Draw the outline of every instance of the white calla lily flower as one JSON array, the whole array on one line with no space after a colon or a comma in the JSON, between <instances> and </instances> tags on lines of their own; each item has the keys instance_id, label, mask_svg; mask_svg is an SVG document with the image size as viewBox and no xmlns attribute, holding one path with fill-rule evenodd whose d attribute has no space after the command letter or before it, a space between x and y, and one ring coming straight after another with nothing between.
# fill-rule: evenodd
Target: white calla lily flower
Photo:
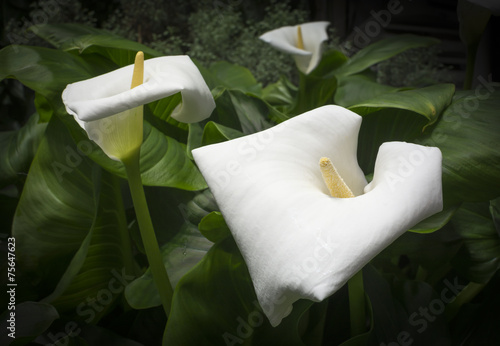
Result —
<instances>
[{"instance_id":1,"label":"white calla lily flower","mask_svg":"<svg viewBox=\"0 0 500 346\"><path fill-rule=\"evenodd\" d=\"M143 82L131 89L131 83L134 65L130 65L93 78L68 85L63 92L62 97L67 112L72 115L93 141L97 143L110 158L120 160L142 143L142 119L142 105L170 96L180 91L183 100L172 113L172 118L185 123L197 122L209 117L216 105L210 91L198 69L188 56L169 56L151 59L144 61Z\"/></svg>"},{"instance_id":2,"label":"white calla lily flower","mask_svg":"<svg viewBox=\"0 0 500 346\"><path fill-rule=\"evenodd\" d=\"M340 106L325 106L292 118L268 130L229 141L199 148L193 151L194 158L214 195L217 202L248 267L260 305L274 327L291 312L293 303L302 298L318 301L325 299L340 288L369 261L398 237L417 223L442 209L441 154L439 149L402 142L389 142L382 145L377 156L373 180L368 184L357 162L357 140L362 117ZM337 172L356 198L337 198L330 195L329 189L343 188L324 182L332 179L332 170ZM323 175L318 164L321 157L328 157L335 167Z\"/></svg>"},{"instance_id":3,"label":"white calla lily flower","mask_svg":"<svg viewBox=\"0 0 500 346\"><path fill-rule=\"evenodd\" d=\"M281 51L293 55L298 69L305 74L309 74L318 64L321 59L322 51L322 43L328 39L326 29L330 23L322 21L320 22L314 22L306 23L294 26L286 26L265 33L259 37L260 39Z\"/></svg>"}]
</instances>

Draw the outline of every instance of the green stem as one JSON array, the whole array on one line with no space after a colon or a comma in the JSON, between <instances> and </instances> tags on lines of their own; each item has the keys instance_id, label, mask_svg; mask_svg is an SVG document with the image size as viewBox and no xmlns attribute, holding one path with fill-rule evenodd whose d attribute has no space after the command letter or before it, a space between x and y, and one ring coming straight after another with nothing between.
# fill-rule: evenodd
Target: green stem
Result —
<instances>
[{"instance_id":1,"label":"green stem","mask_svg":"<svg viewBox=\"0 0 500 346\"><path fill-rule=\"evenodd\" d=\"M466 74L463 89L466 90L470 90L472 87L472 83L474 75L474 70L475 64L478 45L479 44L472 44L467 47Z\"/></svg>"},{"instance_id":2,"label":"green stem","mask_svg":"<svg viewBox=\"0 0 500 346\"><path fill-rule=\"evenodd\" d=\"M351 337L361 334L365 332L366 321L365 300L365 296L362 270L361 270L348 280L348 287L349 301L350 313Z\"/></svg>"},{"instance_id":3,"label":"green stem","mask_svg":"<svg viewBox=\"0 0 500 346\"><path fill-rule=\"evenodd\" d=\"M120 237L121 243L121 248L123 252L124 263L125 269L128 274L138 275L137 268L134 263L132 252L132 246L129 233L127 228L125 212L123 207L118 208L119 217L118 217ZM112 181L113 187L113 191L115 191L115 199L122 202L122 195L120 189L119 181L117 176L113 176Z\"/></svg>"},{"instance_id":4,"label":"green stem","mask_svg":"<svg viewBox=\"0 0 500 346\"><path fill-rule=\"evenodd\" d=\"M128 157L122 160L127 174L130 189L143 243L154 281L156 285L166 314L169 316L173 292L172 287L165 268L160 250L153 227L146 200L141 178L140 171L139 156L140 150L138 150Z\"/></svg>"},{"instance_id":5,"label":"green stem","mask_svg":"<svg viewBox=\"0 0 500 346\"><path fill-rule=\"evenodd\" d=\"M462 306L467 303L471 301L476 295L482 291L486 284L482 284L473 282L471 282L460 292L452 302L447 305L446 310L446 314L448 321L454 318Z\"/></svg>"}]
</instances>

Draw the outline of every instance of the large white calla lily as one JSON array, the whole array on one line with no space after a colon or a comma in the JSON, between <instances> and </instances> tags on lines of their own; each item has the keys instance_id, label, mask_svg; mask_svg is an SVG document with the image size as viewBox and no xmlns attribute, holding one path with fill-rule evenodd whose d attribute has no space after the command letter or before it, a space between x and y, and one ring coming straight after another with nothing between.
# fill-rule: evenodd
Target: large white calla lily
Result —
<instances>
[{"instance_id":1,"label":"large white calla lily","mask_svg":"<svg viewBox=\"0 0 500 346\"><path fill-rule=\"evenodd\" d=\"M198 69L188 56L168 56L144 60L143 81L131 89L131 83L134 65L130 65L93 78L68 85L61 95L68 113L72 115L93 141L97 143L109 157L119 160L132 150L142 143L142 106L146 104L180 92L183 100L170 116L181 122L190 123L200 121L210 116L215 104L210 91Z\"/></svg>"},{"instance_id":2,"label":"large white calla lily","mask_svg":"<svg viewBox=\"0 0 500 346\"><path fill-rule=\"evenodd\" d=\"M322 49L322 43L328 39L326 29L330 22L311 22L293 26L286 26L265 33L259 37L261 40L286 53L292 54L299 70L305 74L309 74L317 65L321 59Z\"/></svg>"},{"instance_id":3,"label":"large white calla lily","mask_svg":"<svg viewBox=\"0 0 500 346\"><path fill-rule=\"evenodd\" d=\"M375 256L404 232L426 217L442 210L441 153L438 149L402 142L389 142L382 145L377 156L373 180L368 184L357 162L357 139L362 117L340 106L325 106L293 118L265 131L225 142L199 148L193 151L194 158L214 195L248 267L259 302L272 325L276 326L291 312L293 303L302 298L320 301L334 293ZM356 198L336 198L331 196L318 164L321 157L328 157Z\"/></svg>"}]
</instances>

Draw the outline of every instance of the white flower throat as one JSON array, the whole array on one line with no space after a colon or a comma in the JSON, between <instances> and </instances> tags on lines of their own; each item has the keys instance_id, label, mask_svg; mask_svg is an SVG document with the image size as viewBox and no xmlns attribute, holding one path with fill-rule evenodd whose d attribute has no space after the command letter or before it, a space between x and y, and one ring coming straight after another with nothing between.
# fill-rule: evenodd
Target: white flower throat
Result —
<instances>
[{"instance_id":1,"label":"white flower throat","mask_svg":"<svg viewBox=\"0 0 500 346\"><path fill-rule=\"evenodd\" d=\"M347 185L342 178L332 163L330 159L326 157L322 157L319 162L321 172L325 183L332 197L343 198L350 198L355 196Z\"/></svg>"}]
</instances>

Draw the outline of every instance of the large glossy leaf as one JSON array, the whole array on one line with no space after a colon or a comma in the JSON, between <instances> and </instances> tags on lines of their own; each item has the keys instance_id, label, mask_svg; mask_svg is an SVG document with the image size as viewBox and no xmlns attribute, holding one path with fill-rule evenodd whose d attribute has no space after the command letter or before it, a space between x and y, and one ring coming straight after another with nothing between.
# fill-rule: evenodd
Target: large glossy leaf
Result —
<instances>
[{"instance_id":1,"label":"large glossy leaf","mask_svg":"<svg viewBox=\"0 0 500 346\"><path fill-rule=\"evenodd\" d=\"M115 301L120 297L126 286L135 276L131 256L131 247L118 183L116 178L107 173L101 174L101 169L95 166L93 177L95 189L96 212L92 226L80 247L73 257L53 293L42 300L53 304L60 311L68 311L74 314L74 307L78 307L76 314L90 324L94 324L113 307ZM97 308L86 299L89 297L94 298L98 303Z\"/></svg>"},{"instance_id":2,"label":"large glossy leaf","mask_svg":"<svg viewBox=\"0 0 500 346\"><path fill-rule=\"evenodd\" d=\"M0 80L6 78L15 78L29 88L39 93L54 103L58 106L63 106L60 95L67 84L90 78L101 71L99 66L95 66L89 64L79 57L73 55L62 51L40 47L16 46L10 46L6 47L0 51Z\"/></svg>"},{"instance_id":3,"label":"large glossy leaf","mask_svg":"<svg viewBox=\"0 0 500 346\"><path fill-rule=\"evenodd\" d=\"M371 99L375 99L377 96L391 92L395 92L399 89L397 88L377 83L374 79L362 74L356 74L341 78L334 97L334 102L340 106L347 107L358 104Z\"/></svg>"},{"instance_id":4,"label":"large glossy leaf","mask_svg":"<svg viewBox=\"0 0 500 346\"><path fill-rule=\"evenodd\" d=\"M303 345L298 329L298 322L304 311L308 309L312 303L308 301L298 301L291 314L276 328L271 327L267 319L263 314L257 302L246 266L232 238L227 238L213 246L204 258L191 272L181 279L176 288L172 307L164 337L164 344L195 345L244 344L273 345Z\"/></svg>"},{"instance_id":5,"label":"large glossy leaf","mask_svg":"<svg viewBox=\"0 0 500 346\"><path fill-rule=\"evenodd\" d=\"M367 100L349 107L349 109L361 115L365 115L387 108L393 108L402 109L414 112L423 116L428 120L427 126L433 124L448 105L450 104L455 91L455 86L452 84L439 84L419 89L415 89L397 92L392 92L379 95L375 98Z\"/></svg>"},{"instance_id":6,"label":"large glossy leaf","mask_svg":"<svg viewBox=\"0 0 500 346\"><path fill-rule=\"evenodd\" d=\"M204 217L199 224L198 228L203 236L215 243L231 235L230 231L221 213L216 211L214 211Z\"/></svg>"},{"instance_id":7,"label":"large glossy leaf","mask_svg":"<svg viewBox=\"0 0 500 346\"><path fill-rule=\"evenodd\" d=\"M211 119L220 124L241 131L245 134L256 133L272 126L267 119L271 112L265 102L258 98L244 93L238 90L226 90L222 89L215 98L216 104L216 108Z\"/></svg>"},{"instance_id":8,"label":"large glossy leaf","mask_svg":"<svg viewBox=\"0 0 500 346\"><path fill-rule=\"evenodd\" d=\"M347 57L339 51L332 50L324 53L320 62L316 68L309 74L300 73L300 78L297 98L294 107L291 111L292 114L299 114L318 107L328 104L333 103L333 96L337 88L338 80L334 73L336 69L347 61Z\"/></svg>"},{"instance_id":9,"label":"large glossy leaf","mask_svg":"<svg viewBox=\"0 0 500 346\"><path fill-rule=\"evenodd\" d=\"M243 133L237 130L232 129L232 128L221 125L211 121L205 125L203 132L202 141L202 145L206 145L213 144L225 141L243 136Z\"/></svg>"},{"instance_id":10,"label":"large glossy leaf","mask_svg":"<svg viewBox=\"0 0 500 346\"><path fill-rule=\"evenodd\" d=\"M144 141L141 148L141 167L142 181L144 185L172 187L188 190L199 190L206 188L206 184L200 172L186 154L186 146L172 138L165 135L146 121L144 121ZM125 178L126 176L124 168L121 162L111 160L104 152L88 139L86 135L76 122L70 116L66 116L64 119L74 138L76 143L80 146L85 148L85 154L86 154L105 169L121 177Z\"/></svg>"},{"instance_id":11,"label":"large glossy leaf","mask_svg":"<svg viewBox=\"0 0 500 346\"><path fill-rule=\"evenodd\" d=\"M0 132L0 187L4 186L17 180L20 174L27 175L30 166L39 144L43 137L46 128L46 124L38 124L39 115L35 113L22 128L16 131Z\"/></svg>"},{"instance_id":12,"label":"large glossy leaf","mask_svg":"<svg viewBox=\"0 0 500 346\"><path fill-rule=\"evenodd\" d=\"M267 85L262 91L262 98L267 102L272 105L291 107L294 103L294 99L297 93L297 87L290 82L287 78L283 76L275 83Z\"/></svg>"},{"instance_id":13,"label":"large glossy leaf","mask_svg":"<svg viewBox=\"0 0 500 346\"><path fill-rule=\"evenodd\" d=\"M500 195L500 152L498 148L500 144L500 122L498 116L498 110L500 106L500 90L493 90L493 86L489 86L490 89L478 88L474 91L458 93L451 105L447 108L439 122L433 126L431 131L426 131L426 135L417 141L420 144L439 147L443 155L443 187L445 200L449 205L462 201L482 201L491 199Z\"/></svg>"},{"instance_id":14,"label":"large glossy leaf","mask_svg":"<svg viewBox=\"0 0 500 346\"><path fill-rule=\"evenodd\" d=\"M463 239L463 245L453 261L457 271L472 281L480 283L486 283L495 273L500 267L500 238L495 228L489 208L489 202L483 203L466 203L456 212L451 221L455 229Z\"/></svg>"},{"instance_id":15,"label":"large glossy leaf","mask_svg":"<svg viewBox=\"0 0 500 346\"><path fill-rule=\"evenodd\" d=\"M201 260L213 244L213 243L203 236L193 224L186 223L178 234L166 244L161 249L164 264L167 270L172 286L175 287L181 278L193 267ZM161 305L161 300L149 269L143 275L128 285L125 291L125 296L129 304L136 309L144 309Z\"/></svg>"},{"instance_id":16,"label":"large glossy leaf","mask_svg":"<svg viewBox=\"0 0 500 346\"><path fill-rule=\"evenodd\" d=\"M111 302L117 297L118 289L115 284L112 294L109 286L115 272L121 275L125 267L130 274L132 263L125 219L119 187L115 178L106 173L101 174L101 169L86 158L79 156L77 146L73 143L69 134L58 118L54 117L49 124L44 141L40 145L32 165L14 218L12 234L16 237L17 251L27 255L19 257L19 266L22 270L34 274L33 279L40 280L50 289L57 284L55 290L46 300L62 310L70 310L73 314L76 306L85 301L86 297L96 297L99 289L107 289L106 304L102 303L103 308L97 311L84 305L78 315L85 314L93 323L96 316L110 306Z\"/></svg>"},{"instance_id":17,"label":"large glossy leaf","mask_svg":"<svg viewBox=\"0 0 500 346\"><path fill-rule=\"evenodd\" d=\"M450 84L442 84L419 89L395 92L379 95L374 99L348 108L363 116L363 120L359 136L358 157L361 166L366 173L372 173L378 150L381 144L388 141L415 141L429 125L435 122L452 100L454 90L454 86Z\"/></svg>"},{"instance_id":18,"label":"large glossy leaf","mask_svg":"<svg viewBox=\"0 0 500 346\"><path fill-rule=\"evenodd\" d=\"M424 47L436 44L439 40L429 37L425 37L408 34L399 35L378 41L362 49L358 52L350 59L334 72L339 78L345 76L351 75L362 71L375 64L388 59L406 50L413 48Z\"/></svg>"},{"instance_id":19,"label":"large glossy leaf","mask_svg":"<svg viewBox=\"0 0 500 346\"><path fill-rule=\"evenodd\" d=\"M426 118L414 112L395 108L387 108L363 116L358 143L358 161L365 174L372 173L380 145L385 142L392 141L404 141L411 142L421 134L423 129L428 122Z\"/></svg>"},{"instance_id":20,"label":"large glossy leaf","mask_svg":"<svg viewBox=\"0 0 500 346\"><path fill-rule=\"evenodd\" d=\"M51 121L46 131L46 135L39 147L29 172L14 219L12 233L16 238L18 251L28 255L19 257L19 266L23 270L34 274L34 278L45 276L47 271L54 281L65 270L67 262L77 250L91 227L95 212L93 193L92 172L92 166L87 159L79 155L78 149L74 146L64 127L55 116Z\"/></svg>"},{"instance_id":21,"label":"large glossy leaf","mask_svg":"<svg viewBox=\"0 0 500 346\"><path fill-rule=\"evenodd\" d=\"M445 319L444 310L445 303L441 302L440 298L427 283L422 282L389 278L388 283L373 266L369 265L364 268L365 290L370 300L373 313L373 325L370 335L368 344L379 345L405 344L411 341L418 345L451 345Z\"/></svg>"},{"instance_id":22,"label":"large glossy leaf","mask_svg":"<svg viewBox=\"0 0 500 346\"><path fill-rule=\"evenodd\" d=\"M412 232L425 234L426 233L431 233L436 231L440 229L447 224L457 209L457 206L448 206L441 211L435 214L420 222L416 225L410 230Z\"/></svg>"},{"instance_id":23,"label":"large glossy leaf","mask_svg":"<svg viewBox=\"0 0 500 346\"><path fill-rule=\"evenodd\" d=\"M213 84L212 87L221 86L230 89L239 90L243 92L253 93L259 96L262 91L262 87L261 84L257 82L255 78L247 68L237 65L222 61L213 63L208 70L212 74L210 79Z\"/></svg>"},{"instance_id":24,"label":"large glossy leaf","mask_svg":"<svg viewBox=\"0 0 500 346\"><path fill-rule=\"evenodd\" d=\"M327 104L333 103L333 96L337 87L337 78L333 75L322 76L310 75L305 75L301 73L300 76L299 88L297 102L291 113L295 114L299 114Z\"/></svg>"},{"instance_id":25,"label":"large glossy leaf","mask_svg":"<svg viewBox=\"0 0 500 346\"><path fill-rule=\"evenodd\" d=\"M81 54L86 54L97 53L111 60L119 66L124 66L133 63L135 55L138 51L144 51L146 58L158 56L162 54L154 50L137 42L131 41L103 30L91 28L78 24L46 24L33 26L33 31L39 36L51 43L58 48L67 51L75 50Z\"/></svg>"}]
</instances>

